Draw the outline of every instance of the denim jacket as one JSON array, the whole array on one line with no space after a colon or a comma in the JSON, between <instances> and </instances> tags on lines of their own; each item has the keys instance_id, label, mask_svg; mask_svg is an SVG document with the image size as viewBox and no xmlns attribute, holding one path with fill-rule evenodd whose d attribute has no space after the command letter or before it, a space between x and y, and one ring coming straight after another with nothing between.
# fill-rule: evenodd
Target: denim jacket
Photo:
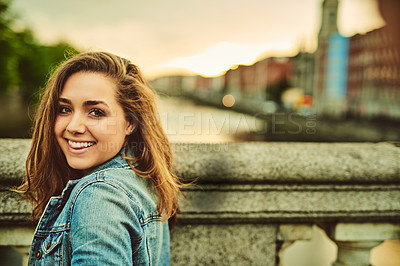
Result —
<instances>
[{"instance_id":1,"label":"denim jacket","mask_svg":"<svg viewBox=\"0 0 400 266\"><path fill-rule=\"evenodd\" d=\"M117 156L78 180L72 180L68 182L60 197L52 197L49 201L37 226L30 252L28 265L152 265L170 265L169 231L167 222L163 223L156 209L157 201L149 180L137 176L122 157Z\"/></svg>"}]
</instances>

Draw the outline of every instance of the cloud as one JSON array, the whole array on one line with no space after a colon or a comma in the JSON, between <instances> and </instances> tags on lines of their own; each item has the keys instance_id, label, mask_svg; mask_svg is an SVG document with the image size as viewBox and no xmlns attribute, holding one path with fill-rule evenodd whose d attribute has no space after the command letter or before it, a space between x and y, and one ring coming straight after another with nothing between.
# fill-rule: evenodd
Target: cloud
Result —
<instances>
[{"instance_id":1,"label":"cloud","mask_svg":"<svg viewBox=\"0 0 400 266\"><path fill-rule=\"evenodd\" d=\"M221 42L203 53L194 55L187 57L182 57L174 59L165 65L167 67L180 68L184 68L197 73L208 76L214 76L220 74L231 67L232 65L239 64L245 64L250 65L257 59L259 55L267 50L284 50L288 55L288 53L292 47L292 43L284 42L268 43L253 45L242 45L226 42Z\"/></svg>"}]
</instances>

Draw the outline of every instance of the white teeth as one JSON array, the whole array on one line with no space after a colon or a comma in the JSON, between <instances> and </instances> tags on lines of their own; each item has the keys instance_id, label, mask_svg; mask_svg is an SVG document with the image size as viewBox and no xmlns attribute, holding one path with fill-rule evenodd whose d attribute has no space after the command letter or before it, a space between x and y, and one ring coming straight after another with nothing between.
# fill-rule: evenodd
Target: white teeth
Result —
<instances>
[{"instance_id":1,"label":"white teeth","mask_svg":"<svg viewBox=\"0 0 400 266\"><path fill-rule=\"evenodd\" d=\"M73 148L81 148L93 146L96 143L94 142L74 142L70 140L68 140L68 144Z\"/></svg>"}]
</instances>

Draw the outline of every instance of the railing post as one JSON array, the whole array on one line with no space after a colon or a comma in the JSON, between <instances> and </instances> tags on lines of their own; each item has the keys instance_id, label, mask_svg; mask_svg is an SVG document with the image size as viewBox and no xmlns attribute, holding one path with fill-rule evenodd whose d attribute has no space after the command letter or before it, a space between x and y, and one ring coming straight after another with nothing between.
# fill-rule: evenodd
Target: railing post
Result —
<instances>
[{"instance_id":1,"label":"railing post","mask_svg":"<svg viewBox=\"0 0 400 266\"><path fill-rule=\"evenodd\" d=\"M28 261L29 257L30 246L12 246L12 248L18 252L22 257L22 266L28 265Z\"/></svg>"},{"instance_id":2,"label":"railing post","mask_svg":"<svg viewBox=\"0 0 400 266\"><path fill-rule=\"evenodd\" d=\"M19 253L22 257L22 265L27 265L30 246L33 238L34 230L33 228L29 228L21 226L22 227L14 226L9 226L7 227L0 227L0 246L6 246L11 247Z\"/></svg>"},{"instance_id":3,"label":"railing post","mask_svg":"<svg viewBox=\"0 0 400 266\"><path fill-rule=\"evenodd\" d=\"M325 228L329 237L337 244L338 248L337 259L333 266L370 266L370 259L371 249L379 245L385 240L394 239L398 239L400 235L400 224L386 223L337 223L339 224L332 225Z\"/></svg>"},{"instance_id":4,"label":"railing post","mask_svg":"<svg viewBox=\"0 0 400 266\"><path fill-rule=\"evenodd\" d=\"M351 266L355 265L360 266L370 266L370 253L371 249L379 245L383 241L335 241L338 247L338 251L336 263L335 261L332 266Z\"/></svg>"},{"instance_id":5,"label":"railing post","mask_svg":"<svg viewBox=\"0 0 400 266\"><path fill-rule=\"evenodd\" d=\"M312 225L308 224L284 224L279 226L279 229L277 239L277 265L283 265L281 262L282 256L286 249L294 243L299 240L312 240Z\"/></svg>"}]
</instances>

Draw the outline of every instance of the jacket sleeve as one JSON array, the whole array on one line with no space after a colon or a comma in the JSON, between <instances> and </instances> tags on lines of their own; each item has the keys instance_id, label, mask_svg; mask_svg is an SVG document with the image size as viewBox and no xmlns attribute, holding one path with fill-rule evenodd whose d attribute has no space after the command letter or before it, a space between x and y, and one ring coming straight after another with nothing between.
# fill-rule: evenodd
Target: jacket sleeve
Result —
<instances>
[{"instance_id":1,"label":"jacket sleeve","mask_svg":"<svg viewBox=\"0 0 400 266\"><path fill-rule=\"evenodd\" d=\"M71 244L72 252L71 265L133 265L133 254L135 251L135 246L138 246L142 238L142 232L139 220L137 216L138 210L137 205L134 204L134 200L128 197L123 190L104 182L95 182L84 188L78 195L72 212L71 223Z\"/></svg>"}]
</instances>

